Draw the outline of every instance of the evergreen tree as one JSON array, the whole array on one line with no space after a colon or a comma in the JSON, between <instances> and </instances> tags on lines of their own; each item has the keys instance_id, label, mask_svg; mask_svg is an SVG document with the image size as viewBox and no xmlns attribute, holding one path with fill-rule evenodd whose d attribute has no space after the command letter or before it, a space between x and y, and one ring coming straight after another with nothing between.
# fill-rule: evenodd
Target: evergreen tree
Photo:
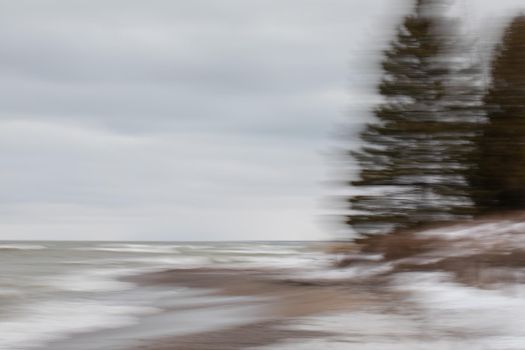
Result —
<instances>
[{"instance_id":1,"label":"evergreen tree","mask_svg":"<svg viewBox=\"0 0 525 350\"><path fill-rule=\"evenodd\" d=\"M364 144L359 151L350 153L360 167L359 179L350 184L362 193L349 198L352 211L347 221L357 233L366 234L390 231L436 221L444 221L470 215L472 211L469 187L465 179L466 172L472 168L468 165L472 158L472 142L479 120L476 104L479 93L472 80L476 78L477 66L469 63L469 52L465 46L458 45L454 31L458 26L458 21L444 16L441 2L434 0L418 0L413 13L405 18L398 31L397 36L385 53L382 65L384 76L378 89L385 101L374 112L376 121L368 124L360 136Z\"/></svg>"},{"instance_id":2,"label":"evergreen tree","mask_svg":"<svg viewBox=\"0 0 525 350\"><path fill-rule=\"evenodd\" d=\"M515 18L504 32L501 45L497 48L491 66L491 83L484 100L487 117L487 121L477 143L478 149L478 166L474 175L470 180L475 193L475 200L480 212L485 212L496 209L503 210L521 209L525 207L525 14Z\"/></svg>"}]
</instances>

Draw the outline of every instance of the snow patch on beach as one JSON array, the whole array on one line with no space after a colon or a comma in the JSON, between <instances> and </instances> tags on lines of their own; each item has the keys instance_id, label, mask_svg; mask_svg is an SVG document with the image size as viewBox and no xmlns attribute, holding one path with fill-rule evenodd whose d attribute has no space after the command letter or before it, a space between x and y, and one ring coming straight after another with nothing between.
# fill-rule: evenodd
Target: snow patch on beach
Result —
<instances>
[{"instance_id":1,"label":"snow patch on beach","mask_svg":"<svg viewBox=\"0 0 525 350\"><path fill-rule=\"evenodd\" d=\"M320 349L343 350L360 350L364 349L375 350L382 350L440 349L432 346L428 347L429 343L424 343L414 339L419 336L418 321L414 317L383 313L378 311L363 312L365 311L342 314L315 316L301 319L286 327L289 330L323 332L335 334L321 339L292 339L274 345L254 348L260 350L316 350Z\"/></svg>"},{"instance_id":2,"label":"snow patch on beach","mask_svg":"<svg viewBox=\"0 0 525 350\"><path fill-rule=\"evenodd\" d=\"M221 257L219 256L211 258L213 262L225 268L242 269L250 268L265 269L299 269L324 267L329 265L330 260L325 256L321 254L308 254L300 255L296 254L291 256L239 256Z\"/></svg>"},{"instance_id":3,"label":"snow patch on beach","mask_svg":"<svg viewBox=\"0 0 525 350\"><path fill-rule=\"evenodd\" d=\"M505 285L497 289L489 290L481 289L453 282L450 276L444 273L433 272L431 273L409 273L397 275L394 284L398 290L410 292L410 300L418 305L424 318L427 330L432 331L466 334L472 336L472 340L478 339L488 349L503 349L522 349L525 342L525 298L525 289L523 285Z\"/></svg>"},{"instance_id":4,"label":"snow patch on beach","mask_svg":"<svg viewBox=\"0 0 525 350\"><path fill-rule=\"evenodd\" d=\"M428 230L420 232L418 236L424 238L429 238L433 237L443 239L449 241L448 248L452 248L453 254L466 255L480 251L494 248L503 249L525 249L525 222L507 220L505 221L492 222L473 225L459 226Z\"/></svg>"},{"instance_id":5,"label":"snow patch on beach","mask_svg":"<svg viewBox=\"0 0 525 350\"><path fill-rule=\"evenodd\" d=\"M340 280L359 280L369 278L381 274L389 272L394 268L394 265L390 263L384 263L380 264L363 264L345 268L330 268L313 270L301 272L290 276L297 280L306 281L317 281Z\"/></svg>"},{"instance_id":6,"label":"snow patch on beach","mask_svg":"<svg viewBox=\"0 0 525 350\"><path fill-rule=\"evenodd\" d=\"M439 272L412 272L392 275L391 291L407 293L407 298L393 307L386 307L378 304L361 311L341 314L320 315L295 320L284 329L325 332L335 334L321 339L292 339L269 346L252 348L260 350L315 350L323 348L335 350L424 350L428 349L439 350L461 349L466 350L522 350L525 343L525 289L523 285L507 285L495 290L484 290L454 282L448 274Z\"/></svg>"}]
</instances>

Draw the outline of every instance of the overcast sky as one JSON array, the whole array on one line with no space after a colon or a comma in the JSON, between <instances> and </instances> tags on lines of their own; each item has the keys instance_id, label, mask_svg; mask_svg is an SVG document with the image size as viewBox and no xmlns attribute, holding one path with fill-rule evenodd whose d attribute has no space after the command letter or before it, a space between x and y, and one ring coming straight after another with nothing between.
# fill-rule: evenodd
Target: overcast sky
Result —
<instances>
[{"instance_id":1,"label":"overcast sky","mask_svg":"<svg viewBox=\"0 0 525 350\"><path fill-rule=\"evenodd\" d=\"M323 225L323 217L331 212L325 205L327 196L335 191L325 186L334 176L330 159L341 123L359 126L369 116L365 111L374 102L373 86L377 78L378 51L384 47L401 15L409 9L411 1L395 0L0 0L0 239L209 240L232 239L334 239L332 226ZM467 0L461 7L475 33L490 15L506 15L523 0Z\"/></svg>"}]
</instances>

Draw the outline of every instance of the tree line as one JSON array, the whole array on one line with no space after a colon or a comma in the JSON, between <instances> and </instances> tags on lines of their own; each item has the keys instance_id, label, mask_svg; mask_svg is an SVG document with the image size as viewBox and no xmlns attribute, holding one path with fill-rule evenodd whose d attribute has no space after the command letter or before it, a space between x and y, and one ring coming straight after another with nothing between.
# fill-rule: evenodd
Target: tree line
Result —
<instances>
[{"instance_id":1,"label":"tree line","mask_svg":"<svg viewBox=\"0 0 525 350\"><path fill-rule=\"evenodd\" d=\"M447 4L442 0L417 0L412 12L405 17L388 49L383 52L382 77L377 89L383 100L373 111L374 120L366 125L360 135L362 147L348 153L359 168L358 178L348 184L356 193L348 198L350 211L345 220L356 232L366 235L391 232L433 223L467 219L494 211L525 209L525 15L519 15L505 28L500 44L495 48L487 75L473 44L460 35L461 20L447 15Z\"/></svg>"}]
</instances>

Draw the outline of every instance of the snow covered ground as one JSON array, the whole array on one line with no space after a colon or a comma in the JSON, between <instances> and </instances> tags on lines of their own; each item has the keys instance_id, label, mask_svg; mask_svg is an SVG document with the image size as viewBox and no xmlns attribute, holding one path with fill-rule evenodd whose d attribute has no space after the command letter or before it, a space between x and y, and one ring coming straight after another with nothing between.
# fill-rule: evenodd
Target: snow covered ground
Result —
<instances>
[{"instance_id":1,"label":"snow covered ground","mask_svg":"<svg viewBox=\"0 0 525 350\"><path fill-rule=\"evenodd\" d=\"M362 307L359 311L308 317L285 327L293 329L333 332L333 336L320 339L291 339L276 345L255 348L259 350L316 350L320 349L343 350L450 350L454 349L471 350L525 350L525 293L524 274L525 260L521 254L525 252L525 222L517 219L477 223L430 230L412 234L407 240L431 240L431 248L426 247L423 252L388 261L377 259L365 267L351 266L327 277L335 279L342 277L352 278L360 272L379 271L383 277L381 288L393 296L385 302ZM491 279L483 279L479 277L492 272ZM476 278L464 278L469 274L476 274Z\"/></svg>"}]
</instances>

